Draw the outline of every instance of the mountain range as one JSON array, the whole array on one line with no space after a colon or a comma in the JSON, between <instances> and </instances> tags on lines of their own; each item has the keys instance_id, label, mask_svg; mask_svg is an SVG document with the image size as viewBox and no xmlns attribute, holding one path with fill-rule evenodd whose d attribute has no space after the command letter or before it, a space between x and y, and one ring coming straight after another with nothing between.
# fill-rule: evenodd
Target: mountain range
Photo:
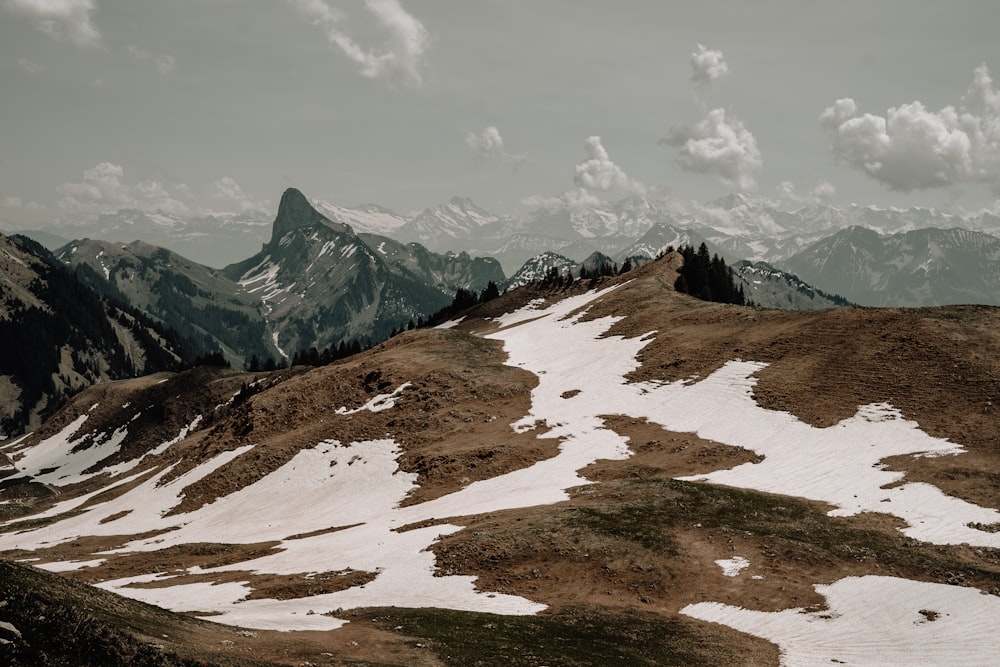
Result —
<instances>
[{"instance_id":1,"label":"mountain range","mask_svg":"<svg viewBox=\"0 0 1000 667\"><path fill-rule=\"evenodd\" d=\"M415 242L438 254L467 252L470 256L496 258L507 276L516 273L526 262L545 252L555 252L579 263L597 251L621 263L630 256L651 257L669 246L706 244L733 265L741 261L765 262L777 269L800 276L816 288L858 303L877 305L940 305L967 301L1000 304L989 242L1000 230L1000 217L988 212L959 216L924 208L899 209L853 206L842 209L815 203L790 210L768 199L735 194L704 204L685 204L676 201L634 196L593 207L544 206L519 217L502 216L484 209L467 198L457 197L408 217L371 203L349 208L316 199L309 203L328 221L348 226L354 233L388 237L407 245ZM165 247L193 260L213 266L244 260L269 242L270 219L260 212L184 218L176 216L125 211L103 216L95 223L69 225L46 232L117 241L140 240ZM949 248L938 251L909 250L909 245L939 242L912 235L924 229L942 233L955 228L976 233L941 241ZM943 281L938 287L919 286L919 276L901 276L921 251L934 267L933 278ZM822 271L819 258L845 243L855 245L861 252L849 260L842 276L835 275L836 263L826 262ZM872 236L846 241L842 235L854 227L888 238L908 237L873 245ZM860 276L870 277L863 286ZM901 265L887 272L889 265Z\"/></svg>"},{"instance_id":2,"label":"mountain range","mask_svg":"<svg viewBox=\"0 0 1000 667\"><path fill-rule=\"evenodd\" d=\"M671 252L622 275L557 285L528 285L471 308L439 329L410 330L352 357L324 366L248 374L214 367L98 385L82 391L34 433L0 446L0 554L33 566L1 563L0 656L12 665L89 660L88 664L634 665L639 664L980 664L999 652L1000 522L1000 421L992 415L1000 388L1000 309L976 306L912 309L833 308L813 312L753 308L700 301L674 291L680 256ZM315 221L304 227L276 225L275 244L313 234Z\"/></svg>"}]
</instances>

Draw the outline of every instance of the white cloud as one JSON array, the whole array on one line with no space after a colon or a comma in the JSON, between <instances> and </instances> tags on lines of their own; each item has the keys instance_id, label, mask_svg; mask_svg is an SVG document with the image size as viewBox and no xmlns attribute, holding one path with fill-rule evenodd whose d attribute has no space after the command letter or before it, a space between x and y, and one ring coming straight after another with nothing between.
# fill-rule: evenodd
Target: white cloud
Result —
<instances>
[{"instance_id":1,"label":"white cloud","mask_svg":"<svg viewBox=\"0 0 1000 667\"><path fill-rule=\"evenodd\" d=\"M256 200L245 192L241 186L231 177L225 176L214 183L212 195L214 199L219 200L226 203L229 210L235 210L241 212L267 210L266 202Z\"/></svg>"},{"instance_id":2,"label":"white cloud","mask_svg":"<svg viewBox=\"0 0 1000 667\"><path fill-rule=\"evenodd\" d=\"M468 132L466 136L466 145L480 158L493 160L512 165L516 167L527 158L523 155L513 155L507 152L498 129L494 126L488 126L479 134Z\"/></svg>"},{"instance_id":3,"label":"white cloud","mask_svg":"<svg viewBox=\"0 0 1000 667\"><path fill-rule=\"evenodd\" d=\"M175 58L169 54L154 55L134 45L130 45L126 48L130 54L139 61L152 61L161 74L167 74L175 68L176 64Z\"/></svg>"},{"instance_id":4,"label":"white cloud","mask_svg":"<svg viewBox=\"0 0 1000 667\"><path fill-rule=\"evenodd\" d=\"M690 62L692 69L692 75L691 80L700 86L707 85L728 75L728 67L721 50L709 50L701 44L697 44L697 51L690 53Z\"/></svg>"},{"instance_id":5,"label":"white cloud","mask_svg":"<svg viewBox=\"0 0 1000 667\"><path fill-rule=\"evenodd\" d=\"M828 181L822 180L811 190L810 194L815 200L822 201L831 201L836 195L836 189L834 185Z\"/></svg>"},{"instance_id":6,"label":"white cloud","mask_svg":"<svg viewBox=\"0 0 1000 667\"><path fill-rule=\"evenodd\" d=\"M35 211L41 210L45 208L43 205L33 201L24 202L20 197L14 196L5 196L0 202L0 207L9 209Z\"/></svg>"},{"instance_id":7,"label":"white cloud","mask_svg":"<svg viewBox=\"0 0 1000 667\"><path fill-rule=\"evenodd\" d=\"M330 6L326 0L288 0L301 14L310 19L324 31L329 41L360 68L360 74L368 78L384 80L391 85L404 84L419 87L423 84L422 65L429 42L428 32L423 24L403 8L398 0L365 0L365 6L379 25L389 35L382 50L368 50L356 42L346 27L347 19L344 13Z\"/></svg>"},{"instance_id":8,"label":"white cloud","mask_svg":"<svg viewBox=\"0 0 1000 667\"><path fill-rule=\"evenodd\" d=\"M717 177L724 183L741 191L751 191L757 188L757 177L762 167L762 157L753 135L738 118L727 118L725 108L709 110L701 121L692 126L675 129L661 143L678 148L678 161L684 169Z\"/></svg>"},{"instance_id":9,"label":"white cloud","mask_svg":"<svg viewBox=\"0 0 1000 667\"><path fill-rule=\"evenodd\" d=\"M95 47L101 45L101 35L92 20L92 14L96 8L94 0L5 0L3 6L12 13L26 17L32 21L36 28L54 39L67 40L81 47Z\"/></svg>"},{"instance_id":10,"label":"white cloud","mask_svg":"<svg viewBox=\"0 0 1000 667\"><path fill-rule=\"evenodd\" d=\"M176 186L168 187L157 181L147 180L131 186L123 182L124 170L120 165L102 162L85 171L80 182L62 184L55 189L59 197L57 206L70 214L91 215L116 212L121 209L138 209L146 211L162 211L182 215L190 213L189 205L177 197L185 192L186 188Z\"/></svg>"},{"instance_id":11,"label":"white cloud","mask_svg":"<svg viewBox=\"0 0 1000 667\"><path fill-rule=\"evenodd\" d=\"M797 205L824 203L828 202L836 196L836 189L834 185L825 179L820 179L808 194L804 195L799 192L796 185L791 181L782 181L775 189L781 203Z\"/></svg>"},{"instance_id":12,"label":"white cloud","mask_svg":"<svg viewBox=\"0 0 1000 667\"><path fill-rule=\"evenodd\" d=\"M167 74L175 68L176 64L175 58L171 55L167 54L161 54L153 58L154 63L162 74Z\"/></svg>"},{"instance_id":13,"label":"white cloud","mask_svg":"<svg viewBox=\"0 0 1000 667\"><path fill-rule=\"evenodd\" d=\"M576 165L574 181L577 186L594 190L607 191L622 191L635 194L644 194L646 190L645 186L629 177L617 164L612 161L599 136L589 136L584 144L588 159Z\"/></svg>"},{"instance_id":14,"label":"white cloud","mask_svg":"<svg viewBox=\"0 0 1000 667\"><path fill-rule=\"evenodd\" d=\"M973 82L958 107L947 106L939 111L931 111L918 101L888 109L884 117L868 113L860 114L856 103L850 98L840 99L820 115L820 122L830 135L832 150L836 158L877 180L892 190L905 191L970 184L983 184L1000 193L1000 95L993 87L988 67L984 64L975 69Z\"/></svg>"},{"instance_id":15,"label":"white cloud","mask_svg":"<svg viewBox=\"0 0 1000 667\"><path fill-rule=\"evenodd\" d=\"M43 71L44 68L40 65L24 58L19 58L17 61L18 66L27 73L33 75Z\"/></svg>"},{"instance_id":16,"label":"white cloud","mask_svg":"<svg viewBox=\"0 0 1000 667\"><path fill-rule=\"evenodd\" d=\"M596 208L602 205L601 199L584 188L580 187L568 191L556 196L547 196L535 195L524 198L520 203L534 209L545 209L551 212L565 210L574 213Z\"/></svg>"}]
</instances>

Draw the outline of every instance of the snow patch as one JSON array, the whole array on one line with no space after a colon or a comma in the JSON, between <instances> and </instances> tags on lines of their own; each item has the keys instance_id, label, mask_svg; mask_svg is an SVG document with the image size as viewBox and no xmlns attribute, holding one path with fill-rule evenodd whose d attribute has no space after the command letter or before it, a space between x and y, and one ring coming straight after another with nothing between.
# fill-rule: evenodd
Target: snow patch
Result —
<instances>
[{"instance_id":1,"label":"snow patch","mask_svg":"<svg viewBox=\"0 0 1000 667\"><path fill-rule=\"evenodd\" d=\"M395 407L395 401L403 391L413 385L409 381L400 386L390 394L381 394L377 395L361 406L350 410L345 407L338 407L335 414L344 415L351 415L366 410L373 412L380 412L390 408Z\"/></svg>"},{"instance_id":2,"label":"snow patch","mask_svg":"<svg viewBox=\"0 0 1000 667\"><path fill-rule=\"evenodd\" d=\"M736 577L751 564L746 558L739 556L734 556L733 558L727 559L721 559L713 561L721 568L723 576L730 577Z\"/></svg>"},{"instance_id":3,"label":"snow patch","mask_svg":"<svg viewBox=\"0 0 1000 667\"><path fill-rule=\"evenodd\" d=\"M437 329L450 329L455 327L463 321L465 320L465 316L455 319L449 320L435 327Z\"/></svg>"},{"instance_id":4,"label":"snow patch","mask_svg":"<svg viewBox=\"0 0 1000 667\"><path fill-rule=\"evenodd\" d=\"M933 665L950 666L991 664L1000 653L1000 598L982 593L978 589L879 576L848 577L828 585L815 585L815 590L826 598L827 610L788 609L777 612L754 611L715 602L703 602L682 607L681 613L697 619L721 624L778 644L781 650L781 664L786 667L839 664L868 665Z\"/></svg>"}]
</instances>

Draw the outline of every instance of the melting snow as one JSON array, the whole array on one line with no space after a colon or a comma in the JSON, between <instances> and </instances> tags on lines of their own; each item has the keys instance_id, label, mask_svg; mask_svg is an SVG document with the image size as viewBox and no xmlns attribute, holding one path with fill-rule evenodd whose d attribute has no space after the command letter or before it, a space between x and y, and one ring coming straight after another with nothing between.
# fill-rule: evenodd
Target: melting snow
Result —
<instances>
[{"instance_id":1,"label":"melting snow","mask_svg":"<svg viewBox=\"0 0 1000 667\"><path fill-rule=\"evenodd\" d=\"M78 570L87 567L97 566L103 564L108 559L95 559L84 561L59 561L39 564L38 567L52 572L64 572Z\"/></svg>"},{"instance_id":2,"label":"melting snow","mask_svg":"<svg viewBox=\"0 0 1000 667\"><path fill-rule=\"evenodd\" d=\"M127 433L127 424L110 434L102 434L95 436L92 443L85 449L75 449L83 443L84 438L72 439L90 415L82 414L56 434L25 450L24 455L14 462L19 472L39 482L47 484L69 485L90 478L98 472L84 473L84 471L117 452Z\"/></svg>"},{"instance_id":3,"label":"melting snow","mask_svg":"<svg viewBox=\"0 0 1000 667\"><path fill-rule=\"evenodd\" d=\"M449 320L435 327L437 329L450 329L455 327L463 321L465 318L463 315L463 317L456 319Z\"/></svg>"},{"instance_id":4,"label":"melting snow","mask_svg":"<svg viewBox=\"0 0 1000 667\"><path fill-rule=\"evenodd\" d=\"M605 335L619 317L604 317L585 322L571 313L608 294L614 288L573 297L544 309L538 301L496 320L504 328L488 337L503 341L510 363L537 375L530 413L511 427L559 441L559 455L520 470L473 483L454 493L412 506L398 507L414 484L414 476L397 470L398 447L390 440L342 444L330 440L301 451L283 467L236 492L187 514L162 517L179 502L182 490L250 448L227 452L167 484L160 484L169 469L152 476L119 498L90 506L80 514L31 531L0 536L0 549L28 549L69 541L80 535L118 535L173 528L170 532L128 544L117 551L150 551L172 545L203 541L244 543L280 539L280 552L216 569L285 574L351 569L378 573L368 584L329 594L291 600L247 600L248 584L183 584L161 589L129 588L132 582L170 579L156 575L106 582L102 586L132 597L178 609L220 612L213 620L264 628L317 629L337 627L344 622L325 614L332 610L385 605L451 608L510 614L532 614L545 607L520 597L476 592L472 576L435 576L435 557L426 549L438 538L462 528L447 524L400 532L396 529L423 521L553 503L567 498L567 488L589 483L576 472L599 459L625 459L631 455L626 439L606 427L599 415L617 414L648 419L667 428L762 453L765 461L697 477L703 480L822 500L837 505L836 515L870 511L889 512L907 521L906 533L923 540L1000 546L1000 535L967 528L968 522L998 523L1000 513L947 496L931 485L909 483L889 489L880 488L903 477L879 467L883 457L904 454L958 454L960 446L928 436L888 405L863 406L855 416L827 429L814 428L787 413L762 409L753 399L754 376L766 365L734 360L698 383L628 383L624 378L639 366L637 355L650 342L652 333L634 339ZM388 409L408 383L355 409L340 408L340 414ZM847 610L855 588L838 599L839 583L821 590L830 592L831 608ZM948 596L935 593L929 603L950 614ZM979 621L996 626L997 609L991 606ZM882 627L878 639L903 644ZM736 558L720 563L723 568L743 566ZM130 512L103 525L100 520L126 510ZM723 608L708 602L687 610ZM852 640L839 635L838 651ZM885 595L896 596L896 589L885 583ZM817 627L833 624L816 615ZM302 539L292 536L325 531ZM967 593L981 605L977 591ZM811 617L794 610L795 619ZM844 620L845 631L858 632Z\"/></svg>"},{"instance_id":5,"label":"melting snow","mask_svg":"<svg viewBox=\"0 0 1000 667\"><path fill-rule=\"evenodd\" d=\"M694 618L722 624L778 644L781 650L781 664L787 667L827 664L882 665L993 665L1000 652L1000 598L982 593L979 589L913 581L892 577L866 576L844 578L832 584L815 586L816 591L826 598L828 608L823 610L789 609L777 612L754 611L714 602L706 602L685 606L680 612Z\"/></svg>"},{"instance_id":6,"label":"melting snow","mask_svg":"<svg viewBox=\"0 0 1000 667\"><path fill-rule=\"evenodd\" d=\"M736 577L751 564L746 558L739 556L735 556L730 559L722 559L714 561L721 569L724 576L729 577Z\"/></svg>"},{"instance_id":7,"label":"melting snow","mask_svg":"<svg viewBox=\"0 0 1000 667\"><path fill-rule=\"evenodd\" d=\"M360 407L348 410L346 407L339 407L336 411L337 414L344 415L354 414L366 410L373 412L380 412L390 408L395 407L395 399L406 389L413 385L409 381L400 386L390 394L381 394L377 395Z\"/></svg>"},{"instance_id":8,"label":"melting snow","mask_svg":"<svg viewBox=\"0 0 1000 667\"><path fill-rule=\"evenodd\" d=\"M200 414L193 419L191 423L183 427L180 431L177 436L170 440L164 442L136 459L104 468L104 471L114 477L129 471L138 466L141 462L147 458L154 457L164 452L172 446L183 440L195 429L202 419Z\"/></svg>"}]
</instances>

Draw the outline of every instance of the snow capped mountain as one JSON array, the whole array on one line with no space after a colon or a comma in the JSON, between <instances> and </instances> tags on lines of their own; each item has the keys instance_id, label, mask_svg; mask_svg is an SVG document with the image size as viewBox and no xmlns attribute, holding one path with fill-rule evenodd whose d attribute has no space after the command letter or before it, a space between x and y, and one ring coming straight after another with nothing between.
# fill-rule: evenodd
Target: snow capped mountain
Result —
<instances>
[{"instance_id":1,"label":"snow capped mountain","mask_svg":"<svg viewBox=\"0 0 1000 667\"><path fill-rule=\"evenodd\" d=\"M448 202L423 211L407 223L399 228L395 238L405 242L418 242L433 250L441 251L462 249L469 247L467 241L495 235L509 220L481 208L468 198L454 197Z\"/></svg>"},{"instance_id":2,"label":"snow capped mountain","mask_svg":"<svg viewBox=\"0 0 1000 667\"><path fill-rule=\"evenodd\" d=\"M688 229L679 228L669 224L657 223L633 244L619 253L618 258L619 263L627 258L638 257L650 259L656 257L668 247L678 248L683 245L691 245L696 246L705 241L698 234Z\"/></svg>"},{"instance_id":3,"label":"snow capped mountain","mask_svg":"<svg viewBox=\"0 0 1000 667\"><path fill-rule=\"evenodd\" d=\"M744 260L732 267L734 277L743 288L746 298L758 307L797 310L816 310L846 306L850 303L844 299L815 288L793 275L780 270L764 262L751 262Z\"/></svg>"},{"instance_id":4,"label":"snow capped mountain","mask_svg":"<svg viewBox=\"0 0 1000 667\"><path fill-rule=\"evenodd\" d=\"M501 282L504 276L496 260L473 258L464 253L440 256L416 244L403 244L375 234L358 235L345 221L331 220L315 209L298 190L289 189L283 194L269 243L255 256L225 268L223 273L261 301L272 344L285 358L314 346L320 348L346 340L383 340L394 330L426 316L449 304L458 287L480 291L490 280Z\"/></svg>"},{"instance_id":5,"label":"snow capped mountain","mask_svg":"<svg viewBox=\"0 0 1000 667\"><path fill-rule=\"evenodd\" d=\"M546 251L530 259L501 286L501 290L510 290L525 285L538 282L544 279L553 268L561 274L572 271L578 263L569 258L551 251Z\"/></svg>"},{"instance_id":6,"label":"snow capped mountain","mask_svg":"<svg viewBox=\"0 0 1000 667\"><path fill-rule=\"evenodd\" d=\"M357 233L369 233L392 237L402 227L409 222L409 219L396 213L389 209L373 204L365 204L352 208L343 207L321 200L310 200L313 207L329 220L348 225Z\"/></svg>"},{"instance_id":7,"label":"snow capped mountain","mask_svg":"<svg viewBox=\"0 0 1000 667\"><path fill-rule=\"evenodd\" d=\"M922 306L963 303L1000 305L1000 239L991 235L963 229L922 229L885 235L867 228L853 226L842 230L811 245L781 264L809 282L862 305L881 306Z\"/></svg>"},{"instance_id":8,"label":"snow capped mountain","mask_svg":"<svg viewBox=\"0 0 1000 667\"><path fill-rule=\"evenodd\" d=\"M271 227L270 240L250 258L221 270L212 269L165 249L142 242L73 241L59 251L60 260L72 267L89 267L88 282L99 293L123 299L177 330L200 351L220 350L237 368L250 358L287 357L312 347L320 349L345 341L378 341L450 303L458 287L479 291L491 281L501 283L504 274L496 260L470 257L467 253L435 254L416 244L405 244L377 234L356 234L343 208L335 221L316 210L302 194L292 188L285 193Z\"/></svg>"}]
</instances>

